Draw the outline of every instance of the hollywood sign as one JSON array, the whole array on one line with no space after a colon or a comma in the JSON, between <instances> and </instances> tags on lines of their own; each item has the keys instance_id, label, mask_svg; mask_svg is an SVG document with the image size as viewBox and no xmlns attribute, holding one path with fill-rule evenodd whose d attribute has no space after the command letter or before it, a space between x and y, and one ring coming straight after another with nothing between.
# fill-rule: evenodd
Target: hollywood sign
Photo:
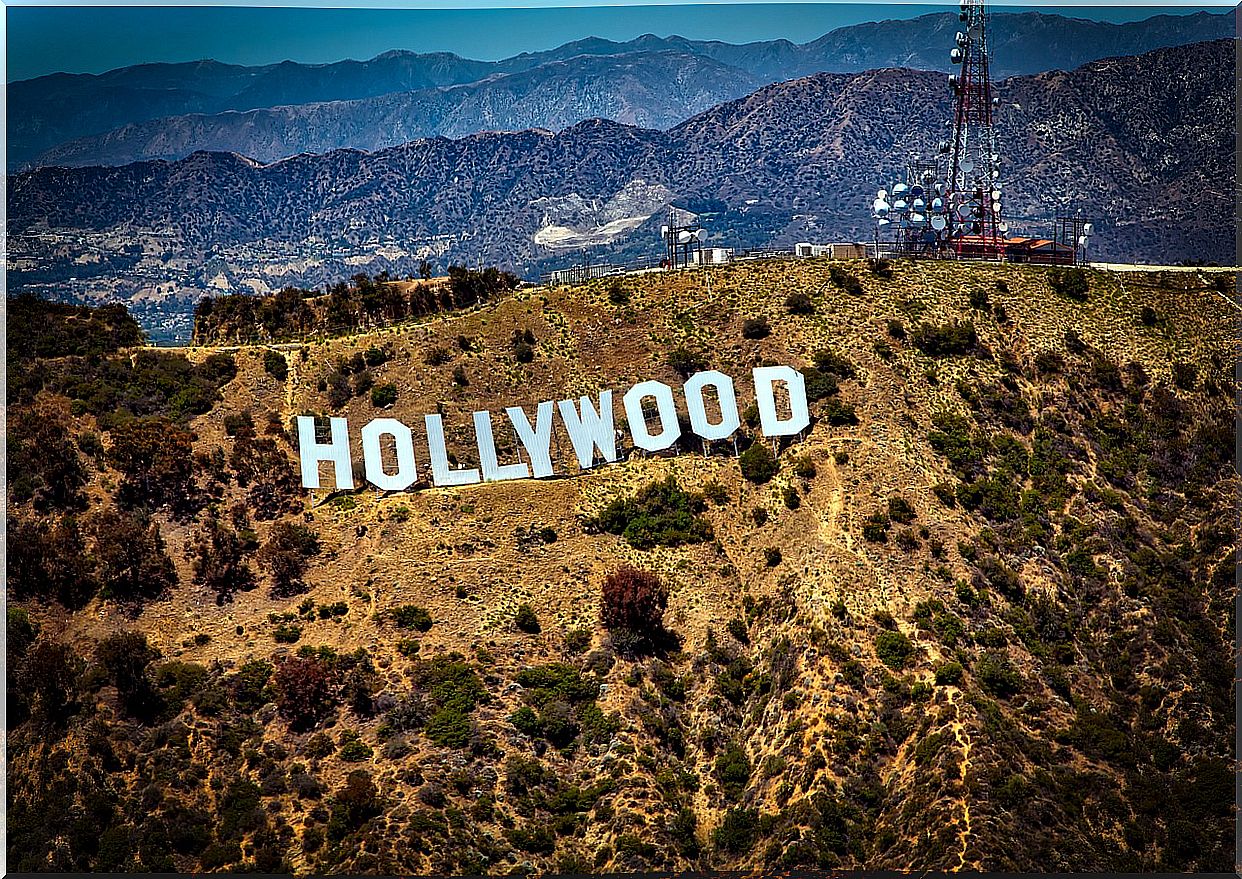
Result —
<instances>
[{"instance_id":1,"label":"hollywood sign","mask_svg":"<svg viewBox=\"0 0 1242 879\"><path fill-rule=\"evenodd\" d=\"M450 468L442 417L437 414L426 414L424 421L433 484L438 487L553 476L551 449L554 414L559 414L581 470L618 460L617 443L620 432L614 426L612 390L601 391L597 405L588 397L538 403L534 425L519 405L504 409L527 460L501 464L494 439L492 416L487 410L472 413L479 468ZM412 429L397 419L383 417L370 420L360 431L366 480L382 490L401 491L411 487L418 479ZM799 434L810 422L803 376L789 366L756 367L752 374L761 431L768 438ZM634 446L653 453L671 447L682 435L672 387L651 379L634 385L623 396L623 407ZM718 371L697 372L681 388L692 432L706 441L730 439L741 425L733 379ZM322 461L333 465L337 489L354 489L353 463L347 418L330 418L328 441L319 442L313 416L297 417L302 483L305 488L320 489L319 465ZM712 389L719 408L719 421L709 421L705 396ZM778 414L775 388L779 384L787 389L787 412ZM383 447L386 443L395 453L395 470L385 468ZM655 401L656 425L649 424L644 406L649 399Z\"/></svg>"}]
</instances>

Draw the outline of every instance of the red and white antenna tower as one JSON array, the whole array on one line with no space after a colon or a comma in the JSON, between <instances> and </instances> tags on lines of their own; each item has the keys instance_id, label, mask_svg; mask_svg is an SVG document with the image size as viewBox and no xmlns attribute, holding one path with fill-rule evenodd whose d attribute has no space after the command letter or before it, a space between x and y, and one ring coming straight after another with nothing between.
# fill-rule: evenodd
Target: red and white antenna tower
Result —
<instances>
[{"instance_id":1,"label":"red and white antenna tower","mask_svg":"<svg viewBox=\"0 0 1242 879\"><path fill-rule=\"evenodd\" d=\"M947 177L948 201L952 208L954 248L960 256L1002 260L1004 253L1004 239L1007 228L1001 217L1000 157L997 150L992 116L999 102L993 95L989 71L989 51L987 41L987 9L983 0L961 0L959 16L963 29L956 34L956 47L951 50L950 58L959 69L948 77L955 99L955 112L952 124L952 139L948 145L949 165Z\"/></svg>"}]
</instances>

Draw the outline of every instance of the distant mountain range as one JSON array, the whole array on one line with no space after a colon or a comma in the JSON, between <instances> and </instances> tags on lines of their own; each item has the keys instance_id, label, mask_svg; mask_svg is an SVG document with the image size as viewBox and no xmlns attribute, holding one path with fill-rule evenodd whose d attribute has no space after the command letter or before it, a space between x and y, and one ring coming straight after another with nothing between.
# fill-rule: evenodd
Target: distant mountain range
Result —
<instances>
[{"instance_id":1,"label":"distant mountain range","mask_svg":"<svg viewBox=\"0 0 1242 879\"><path fill-rule=\"evenodd\" d=\"M420 140L373 153L350 150L294 157L268 166L230 153L199 153L178 162L142 162L115 168L43 168L9 177L10 288L48 276L55 260L79 277L100 261L100 241L109 234L129 246L149 235L163 243L142 247L146 266L215 265L197 283L206 288L264 289L287 283L315 284L351 270L413 272L419 259L496 263L526 273L576 259L577 246L597 245L597 259L620 259L658 250L656 227L669 203L703 214L717 244L738 247L871 237L867 206L875 187L895 178L910 151L927 151L949 117L949 97L941 74L889 69L859 74L820 74L771 86L704 112L666 132L592 119L556 133L533 130ZM1074 71L1011 78L999 85L999 128L1007 206L1015 231L1049 232L1048 222L1024 224L1023 217L1046 218L1078 206L1097 223L1092 258L1122 261L1233 260L1234 114L1233 40L1224 40L1093 62ZM37 240L48 254L37 276L21 270ZM345 263L324 257L335 248L349 256ZM270 257L274 252L298 254L301 262Z\"/></svg>"},{"instance_id":2,"label":"distant mountain range","mask_svg":"<svg viewBox=\"0 0 1242 879\"><path fill-rule=\"evenodd\" d=\"M138 65L98 75L57 74L9 84L9 168L51 164L78 166L125 163L148 158L178 159L201 149L231 151L267 162L293 155L345 147L374 150L437 134L455 137L482 131L539 128L558 130L593 117L664 130L709 107L745 95L765 85L822 72L848 73L888 67L946 70L958 19L952 12L840 28L802 46L783 40L739 44L646 36L622 43L590 37L542 53L526 53L496 62L473 61L446 53L387 52L369 61L312 65L284 62L255 68L212 62ZM1036 13L995 13L991 18L990 40L996 59L994 78L1077 67L1091 60L1234 36L1233 11L1220 14L1162 15L1134 23L1115 24Z\"/></svg>"}]
</instances>

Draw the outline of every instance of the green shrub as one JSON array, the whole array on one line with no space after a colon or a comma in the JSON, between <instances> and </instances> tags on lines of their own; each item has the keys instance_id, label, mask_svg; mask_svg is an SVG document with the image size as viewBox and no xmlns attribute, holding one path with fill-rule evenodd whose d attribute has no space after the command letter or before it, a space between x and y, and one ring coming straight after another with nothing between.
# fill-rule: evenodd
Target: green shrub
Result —
<instances>
[{"instance_id":1,"label":"green shrub","mask_svg":"<svg viewBox=\"0 0 1242 879\"><path fill-rule=\"evenodd\" d=\"M814 305L809 295L804 292L798 291L788 295L785 301L786 307L791 314L802 315L808 315L814 313L815 310Z\"/></svg>"},{"instance_id":2,"label":"green shrub","mask_svg":"<svg viewBox=\"0 0 1242 879\"><path fill-rule=\"evenodd\" d=\"M398 628L412 628L421 632L425 632L431 629L434 624L430 614L425 608L414 605L401 605L388 610L388 616Z\"/></svg>"},{"instance_id":3,"label":"green shrub","mask_svg":"<svg viewBox=\"0 0 1242 879\"><path fill-rule=\"evenodd\" d=\"M755 318L751 318L744 321L742 327L742 334L743 338L751 340L757 340L765 338L771 334L771 328L766 318L762 316Z\"/></svg>"},{"instance_id":4,"label":"green shrub","mask_svg":"<svg viewBox=\"0 0 1242 879\"><path fill-rule=\"evenodd\" d=\"M263 356L263 365L265 372L277 380L284 382L287 376L288 368L287 360L284 355L277 351L272 349L266 349Z\"/></svg>"},{"instance_id":5,"label":"green shrub","mask_svg":"<svg viewBox=\"0 0 1242 879\"><path fill-rule=\"evenodd\" d=\"M840 380L847 380L857 378L857 369L851 360L831 349L819 349L812 353L811 357L814 368L823 373L831 375Z\"/></svg>"},{"instance_id":6,"label":"green shrub","mask_svg":"<svg viewBox=\"0 0 1242 879\"><path fill-rule=\"evenodd\" d=\"M825 406L823 412L823 417L831 426L850 426L860 424L854 405L834 399L830 399Z\"/></svg>"},{"instance_id":7,"label":"green shrub","mask_svg":"<svg viewBox=\"0 0 1242 879\"><path fill-rule=\"evenodd\" d=\"M688 378L695 373L705 370L709 366L707 358L701 353L692 351L682 346L668 353L666 360L669 365L679 375L683 378Z\"/></svg>"},{"instance_id":8,"label":"green shrub","mask_svg":"<svg viewBox=\"0 0 1242 879\"><path fill-rule=\"evenodd\" d=\"M1050 285L1055 292L1076 301L1086 301L1089 291L1089 285L1087 275L1083 269L1075 267L1067 269L1053 269L1049 271L1048 276Z\"/></svg>"},{"instance_id":9,"label":"green shrub","mask_svg":"<svg viewBox=\"0 0 1242 879\"><path fill-rule=\"evenodd\" d=\"M830 279L833 284L847 293L854 296L859 296L863 295L864 291L860 281L855 275L846 271L839 266L835 265L831 265L829 269Z\"/></svg>"},{"instance_id":10,"label":"green shrub","mask_svg":"<svg viewBox=\"0 0 1242 879\"><path fill-rule=\"evenodd\" d=\"M765 563L770 567L776 567L782 562L782 554L779 548L775 547L769 547L764 550Z\"/></svg>"},{"instance_id":11,"label":"green shrub","mask_svg":"<svg viewBox=\"0 0 1242 879\"><path fill-rule=\"evenodd\" d=\"M955 661L948 661L939 666L935 672L935 680L937 686L954 686L960 683L963 677L964 670L962 665Z\"/></svg>"},{"instance_id":12,"label":"green shrub","mask_svg":"<svg viewBox=\"0 0 1242 879\"><path fill-rule=\"evenodd\" d=\"M734 741L717 756L714 763L714 773L726 798L733 800L739 799L752 775L752 765L744 749Z\"/></svg>"},{"instance_id":13,"label":"green shrub","mask_svg":"<svg viewBox=\"0 0 1242 879\"><path fill-rule=\"evenodd\" d=\"M904 524L908 524L916 517L916 513L913 507L904 497L899 496L895 496L888 499L888 515L891 520L897 522Z\"/></svg>"},{"instance_id":14,"label":"green shrub","mask_svg":"<svg viewBox=\"0 0 1242 879\"><path fill-rule=\"evenodd\" d=\"M778 465L774 455L764 442L756 441L738 457L742 475L748 480L757 484L762 484L771 480L778 470Z\"/></svg>"},{"instance_id":15,"label":"green shrub","mask_svg":"<svg viewBox=\"0 0 1242 879\"><path fill-rule=\"evenodd\" d=\"M976 330L973 321L955 322L940 325L925 323L918 323L913 330L912 342L922 352L933 357L942 357L968 354L976 349L978 342Z\"/></svg>"},{"instance_id":16,"label":"green shrub","mask_svg":"<svg viewBox=\"0 0 1242 879\"><path fill-rule=\"evenodd\" d=\"M888 531L891 524L888 515L881 511L875 511L863 521L862 531L864 538L870 542L881 543L886 543L888 539Z\"/></svg>"},{"instance_id":17,"label":"green shrub","mask_svg":"<svg viewBox=\"0 0 1242 879\"><path fill-rule=\"evenodd\" d=\"M974 672L976 677L987 692L1002 698L1007 698L1014 695L1021 690L1023 681L1019 673L1005 654L997 651L989 651L976 662Z\"/></svg>"},{"instance_id":18,"label":"green shrub","mask_svg":"<svg viewBox=\"0 0 1242 879\"><path fill-rule=\"evenodd\" d=\"M386 384L374 387L371 391L371 399L372 405L378 408L383 408L393 405L397 399L397 389L395 385L391 383Z\"/></svg>"},{"instance_id":19,"label":"green shrub","mask_svg":"<svg viewBox=\"0 0 1242 879\"><path fill-rule=\"evenodd\" d=\"M720 825L713 831L712 840L717 848L734 855L746 854L753 848L757 840L759 823L758 810L735 808L727 811Z\"/></svg>"},{"instance_id":20,"label":"green shrub","mask_svg":"<svg viewBox=\"0 0 1242 879\"><path fill-rule=\"evenodd\" d=\"M538 634L541 630L540 623L532 607L527 603L521 603L518 607L515 614L514 622L518 630L530 634Z\"/></svg>"},{"instance_id":21,"label":"green shrub","mask_svg":"<svg viewBox=\"0 0 1242 879\"><path fill-rule=\"evenodd\" d=\"M783 489L782 496L783 501L786 507L791 510L795 510L799 508L801 504L801 498L796 488L792 486L788 486Z\"/></svg>"},{"instance_id":22,"label":"green shrub","mask_svg":"<svg viewBox=\"0 0 1242 879\"><path fill-rule=\"evenodd\" d=\"M282 623L275 628L273 632L273 638L277 643L286 644L294 643L298 641L302 634L302 627L296 624Z\"/></svg>"},{"instance_id":23,"label":"green shrub","mask_svg":"<svg viewBox=\"0 0 1242 879\"><path fill-rule=\"evenodd\" d=\"M347 730L341 734L338 755L343 762L359 762L370 759L373 754L373 749L363 741L357 731Z\"/></svg>"},{"instance_id":24,"label":"green shrub","mask_svg":"<svg viewBox=\"0 0 1242 879\"><path fill-rule=\"evenodd\" d=\"M672 475L664 480L648 484L632 497L615 499L606 506L595 519L596 525L605 532L621 535L630 545L640 549L649 549L656 546L674 546L703 542L711 539L713 535L711 524L700 516L706 506L701 495L683 490Z\"/></svg>"},{"instance_id":25,"label":"green shrub","mask_svg":"<svg viewBox=\"0 0 1242 879\"><path fill-rule=\"evenodd\" d=\"M883 631L876 636L875 647L878 658L887 666L895 670L899 670L906 667L914 653L915 648L909 638L900 632L892 631Z\"/></svg>"}]
</instances>

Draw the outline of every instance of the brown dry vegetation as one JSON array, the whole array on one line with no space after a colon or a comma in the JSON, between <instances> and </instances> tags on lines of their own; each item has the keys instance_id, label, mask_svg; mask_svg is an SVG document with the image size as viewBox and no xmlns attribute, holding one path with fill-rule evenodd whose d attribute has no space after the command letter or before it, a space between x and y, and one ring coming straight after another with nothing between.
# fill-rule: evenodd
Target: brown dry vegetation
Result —
<instances>
[{"instance_id":1,"label":"brown dry vegetation","mask_svg":"<svg viewBox=\"0 0 1242 879\"><path fill-rule=\"evenodd\" d=\"M130 867L375 872L627 871L652 868L817 867L1025 870L1225 869L1229 856L1233 540L1220 538L1238 485L1218 440L1232 432L1229 306L1199 286L1174 291L1166 279L1092 272L1085 303L1054 295L1044 269L899 263L886 281L860 263L836 263L862 280L863 296L835 287L826 261L772 262L625 279L628 305L609 304L609 284L521 291L498 302L361 335L287 348L284 382L264 370L264 347L235 351L236 373L210 411L189 419L196 451L233 450L224 419L250 410L258 433L303 413L347 414L356 430L376 413L366 392L333 409L319 385L355 354L380 347L389 359L369 369L374 385L395 384L397 402L384 413L414 426L419 466L427 462L421 415L441 410L457 458L472 465L470 412L625 388L646 377L681 385L666 355L684 346L736 379L743 409L753 396L748 369L768 362L808 367L815 352L830 348L857 368L823 403L808 435L781 448L777 477L760 486L743 479L731 448L705 458L698 447L579 472L562 431L554 458L559 478L381 495L370 489L322 496L278 520L308 526L321 546L308 560L304 594L273 599L265 570L247 555L259 585L222 604L195 580L189 548L212 509L224 516L248 491L226 476L189 511L154 510L179 585L138 607L95 597L79 610L11 593L40 631L35 645L66 643L85 661L65 689L79 703L67 719L45 716L40 696L10 737L10 864L20 869ZM371 666L368 711L343 702L313 729L295 729L263 695L206 709L185 700L203 691L236 693L237 672L254 659L276 663L310 645ZM591 523L609 502L668 476L708 496L713 541L640 551ZM601 581L624 563L659 573L670 588L664 624L681 642L649 654L626 653L599 624ZM121 630L140 631L160 655L145 667L156 686L169 663L197 663L205 674L157 717L135 717L93 646ZM434 660L458 653L487 693L458 717L464 740L446 745L430 723L399 733L391 710L422 691ZM577 712L579 735L559 748L510 718L543 698L529 674L548 663L568 663L595 697L552 697ZM915 328L973 319L979 343L970 354L930 358L914 345ZM88 465L87 506L111 506L120 475L104 463ZM37 405L60 407L74 437L97 422L45 389ZM431 629L399 628L390 611L411 604L430 612ZM204 836L178 846L165 838L188 808ZM89 816L42 833L38 814L51 810ZM790 316L782 304L795 291L809 294L814 312ZM772 334L744 340L742 321L766 315ZM520 364L511 340L529 329L536 356ZM967 451L951 462L943 438L956 423ZM854 406L858 424L831 424L825 407ZM324 788L312 797L289 773L296 762ZM514 626L521 604L535 611L538 634ZM308 598L318 608L344 602L345 614L299 613ZM18 502L19 521L60 517ZM101 839L84 839L83 820L110 828ZM993 312L970 307L977 288L987 290ZM276 643L278 627L301 627L295 643ZM502 461L512 459L512 437L497 429ZM452 356L432 367L426 354L440 347ZM1144 305L1160 316L1152 327L1139 321ZM252 522L259 543L276 526ZM555 540L528 537L549 526Z\"/></svg>"}]
</instances>

